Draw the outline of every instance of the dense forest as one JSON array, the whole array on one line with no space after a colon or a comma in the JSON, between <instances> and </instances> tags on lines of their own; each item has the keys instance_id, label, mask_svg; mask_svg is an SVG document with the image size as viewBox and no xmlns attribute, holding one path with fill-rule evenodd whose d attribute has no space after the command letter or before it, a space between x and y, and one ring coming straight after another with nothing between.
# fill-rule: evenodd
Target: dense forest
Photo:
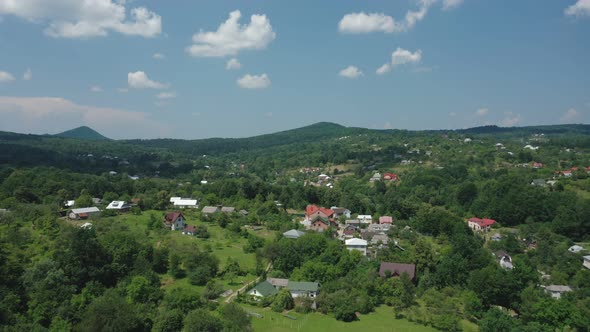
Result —
<instances>
[{"instance_id":1,"label":"dense forest","mask_svg":"<svg viewBox=\"0 0 590 332\"><path fill-rule=\"evenodd\" d=\"M0 331L249 331L264 328L257 312L279 312L286 316L309 315L356 324L363 331L363 318L385 307L394 325L397 320L446 331L588 331L590 327L590 256L587 268L582 265L590 247L590 125L571 125L507 128L491 126L452 131L374 130L344 127L330 122L273 134L241 139L169 140L107 140L83 130L82 135L40 136L0 132ZM307 231L301 223L307 205L344 207L357 215L391 216L394 221L386 235L390 242L371 247L369 255L347 250L337 232L348 218L339 218L324 232ZM247 295L256 283L269 277L320 283L318 297L293 299L285 290L262 300ZM171 204L171 196L196 199L200 208L181 210L189 223L197 228L191 237L166 229L164 214L180 210ZM416 265L415 276L384 277L378 273L382 261ZM93 206L102 211L86 220L70 220L67 216L72 209ZM473 231L466 221L474 217L496 220L488 232ZM247 213L200 213L204 206L228 206ZM131 204L125 213L105 209L110 202L119 200ZM296 240L283 237L281 233L294 228L307 232ZM499 252L510 256L512 268L499 265ZM396 181L384 181L381 174L396 173ZM566 290L556 296L549 291L556 285ZM365 231L357 229L354 237Z\"/></svg>"}]
</instances>

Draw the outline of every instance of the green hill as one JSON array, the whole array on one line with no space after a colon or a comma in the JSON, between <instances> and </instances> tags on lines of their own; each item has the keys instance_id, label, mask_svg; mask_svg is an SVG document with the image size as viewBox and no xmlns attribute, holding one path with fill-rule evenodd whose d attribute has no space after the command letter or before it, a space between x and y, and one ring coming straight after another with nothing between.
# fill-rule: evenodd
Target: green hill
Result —
<instances>
[{"instance_id":1,"label":"green hill","mask_svg":"<svg viewBox=\"0 0 590 332\"><path fill-rule=\"evenodd\" d=\"M82 126L77 128L73 129L54 135L55 136L59 137L72 138L90 140L110 140L110 139L102 135L96 131L89 127L85 126Z\"/></svg>"}]
</instances>

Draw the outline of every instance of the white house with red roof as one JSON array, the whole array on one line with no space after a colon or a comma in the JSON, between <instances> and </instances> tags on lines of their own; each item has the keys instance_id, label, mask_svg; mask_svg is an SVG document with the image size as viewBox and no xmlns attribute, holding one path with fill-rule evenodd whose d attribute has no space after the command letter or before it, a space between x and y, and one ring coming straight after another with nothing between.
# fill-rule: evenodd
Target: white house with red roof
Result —
<instances>
[{"instance_id":1,"label":"white house with red roof","mask_svg":"<svg viewBox=\"0 0 590 332\"><path fill-rule=\"evenodd\" d=\"M474 217L475 218L470 218L468 221L468 226L475 231L478 231L485 232L489 231L491 227L495 222L495 220L491 219L482 219Z\"/></svg>"},{"instance_id":2,"label":"white house with red roof","mask_svg":"<svg viewBox=\"0 0 590 332\"><path fill-rule=\"evenodd\" d=\"M391 173L386 173L383 175L383 179L389 181L395 181L399 180L399 176L397 174Z\"/></svg>"},{"instance_id":3,"label":"white house with red roof","mask_svg":"<svg viewBox=\"0 0 590 332\"><path fill-rule=\"evenodd\" d=\"M390 216L382 216L380 217L379 218L379 224L392 224L393 222L393 218Z\"/></svg>"},{"instance_id":4,"label":"white house with red roof","mask_svg":"<svg viewBox=\"0 0 590 332\"><path fill-rule=\"evenodd\" d=\"M320 219L328 221L332 218L333 218L334 212L333 210L327 208L321 207L319 207L315 205L308 205L306 208L305 217L304 221L313 223L315 220Z\"/></svg>"}]
</instances>

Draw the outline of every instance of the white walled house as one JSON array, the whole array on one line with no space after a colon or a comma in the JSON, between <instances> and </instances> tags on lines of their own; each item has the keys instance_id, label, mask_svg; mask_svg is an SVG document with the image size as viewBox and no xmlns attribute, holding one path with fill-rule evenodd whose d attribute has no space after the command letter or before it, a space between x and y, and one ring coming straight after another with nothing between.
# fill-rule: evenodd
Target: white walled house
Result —
<instances>
[{"instance_id":1,"label":"white walled house","mask_svg":"<svg viewBox=\"0 0 590 332\"><path fill-rule=\"evenodd\" d=\"M287 287L293 298L301 297L303 296L307 296L311 298L315 298L319 291L319 283L315 282L301 282L289 281Z\"/></svg>"},{"instance_id":2,"label":"white walled house","mask_svg":"<svg viewBox=\"0 0 590 332\"><path fill-rule=\"evenodd\" d=\"M346 248L350 251L355 250L360 251L365 257L366 255L368 242L365 240L357 238L353 238L345 241Z\"/></svg>"}]
</instances>

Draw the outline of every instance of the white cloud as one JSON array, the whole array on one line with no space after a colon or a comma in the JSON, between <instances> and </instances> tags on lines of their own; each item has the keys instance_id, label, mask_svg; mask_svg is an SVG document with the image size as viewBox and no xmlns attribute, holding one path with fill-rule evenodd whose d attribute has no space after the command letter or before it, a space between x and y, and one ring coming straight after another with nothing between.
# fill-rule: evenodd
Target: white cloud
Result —
<instances>
[{"instance_id":1,"label":"white cloud","mask_svg":"<svg viewBox=\"0 0 590 332\"><path fill-rule=\"evenodd\" d=\"M269 87L271 84L271 82L267 75L268 74L257 75L253 75L247 74L237 80L237 84L242 88L251 89L261 89Z\"/></svg>"},{"instance_id":2,"label":"white cloud","mask_svg":"<svg viewBox=\"0 0 590 332\"><path fill-rule=\"evenodd\" d=\"M377 74L382 75L391 71L392 67L388 62L377 69L376 72Z\"/></svg>"},{"instance_id":3,"label":"white cloud","mask_svg":"<svg viewBox=\"0 0 590 332\"><path fill-rule=\"evenodd\" d=\"M241 64L236 58L232 58L226 62L226 69L229 70L235 70L240 69L242 65Z\"/></svg>"},{"instance_id":4,"label":"white cloud","mask_svg":"<svg viewBox=\"0 0 590 332\"><path fill-rule=\"evenodd\" d=\"M358 68L355 66L348 66L340 71L339 74L340 76L352 79L355 79L363 75L362 71Z\"/></svg>"},{"instance_id":5,"label":"white cloud","mask_svg":"<svg viewBox=\"0 0 590 332\"><path fill-rule=\"evenodd\" d=\"M42 134L46 133L50 130L56 132L67 130L82 125L88 125L109 137L116 138L124 136L128 138L147 137L153 137L157 135L165 135L165 126L160 122L152 121L146 113L113 108L82 105L63 98L47 97L0 97L0 130Z\"/></svg>"},{"instance_id":6,"label":"white cloud","mask_svg":"<svg viewBox=\"0 0 590 332\"><path fill-rule=\"evenodd\" d=\"M560 120L562 124L563 123L572 123L579 119L580 118L582 114L575 109L574 108L570 108L564 113Z\"/></svg>"},{"instance_id":7,"label":"white cloud","mask_svg":"<svg viewBox=\"0 0 590 332\"><path fill-rule=\"evenodd\" d=\"M24 72L23 76L23 80L30 80L32 79L32 75L33 75L31 70L30 68L26 68L28 69Z\"/></svg>"},{"instance_id":8,"label":"white cloud","mask_svg":"<svg viewBox=\"0 0 590 332\"><path fill-rule=\"evenodd\" d=\"M519 114L515 114L511 112L505 112L505 117L502 121L501 119L500 125L504 127L511 127L515 126L521 122L521 115Z\"/></svg>"},{"instance_id":9,"label":"white cloud","mask_svg":"<svg viewBox=\"0 0 590 332\"><path fill-rule=\"evenodd\" d=\"M407 31L411 29L420 21L425 17L430 7L437 0L418 0L419 7L418 10L413 10L407 11L403 20L397 21L390 16L386 15L383 13L370 13L368 14L364 12L345 14L338 24L339 31L343 33L359 34L366 33L379 32L390 33Z\"/></svg>"},{"instance_id":10,"label":"white cloud","mask_svg":"<svg viewBox=\"0 0 590 332\"><path fill-rule=\"evenodd\" d=\"M463 3L463 0L443 0L443 10L449 10L455 8L459 6Z\"/></svg>"},{"instance_id":11,"label":"white cloud","mask_svg":"<svg viewBox=\"0 0 590 332\"><path fill-rule=\"evenodd\" d=\"M164 54L160 53L154 53L152 57L157 60L162 60L166 58L166 56Z\"/></svg>"},{"instance_id":12,"label":"white cloud","mask_svg":"<svg viewBox=\"0 0 590 332\"><path fill-rule=\"evenodd\" d=\"M0 83L9 82L13 81L15 79L13 75L9 73L4 71L0 71Z\"/></svg>"},{"instance_id":13,"label":"white cloud","mask_svg":"<svg viewBox=\"0 0 590 332\"><path fill-rule=\"evenodd\" d=\"M480 117L486 116L489 112L489 109L487 108L478 108L480 109L476 110L476 115Z\"/></svg>"},{"instance_id":14,"label":"white cloud","mask_svg":"<svg viewBox=\"0 0 590 332\"><path fill-rule=\"evenodd\" d=\"M176 93L172 92L162 92L158 94L155 96L159 99L169 99L176 98Z\"/></svg>"},{"instance_id":15,"label":"white cloud","mask_svg":"<svg viewBox=\"0 0 590 332\"><path fill-rule=\"evenodd\" d=\"M142 89L144 88L163 89L168 87L170 85L150 80L145 72L141 71L134 72L128 72L128 84L130 88Z\"/></svg>"},{"instance_id":16,"label":"white cloud","mask_svg":"<svg viewBox=\"0 0 590 332\"><path fill-rule=\"evenodd\" d=\"M382 75L392 70L396 67L402 65L419 63L422 58L422 51L420 50L413 52L398 47L392 54L391 58L391 62L383 65L376 70L376 74Z\"/></svg>"},{"instance_id":17,"label":"white cloud","mask_svg":"<svg viewBox=\"0 0 590 332\"><path fill-rule=\"evenodd\" d=\"M14 15L28 20L35 23L48 24L44 32L51 37L60 38L86 38L102 36L106 36L112 31L127 35L135 35L145 37L153 37L161 34L161 17L155 13L143 7L131 8L128 17L124 2L108 0L21 0L16 1L10 0L1 0L0 5L0 14Z\"/></svg>"},{"instance_id":18,"label":"white cloud","mask_svg":"<svg viewBox=\"0 0 590 332\"><path fill-rule=\"evenodd\" d=\"M252 15L249 24L240 25L239 21L241 17L241 12L238 10L229 13L229 18L218 27L217 31L207 32L201 31L193 35L193 45L189 46L186 50L191 56L200 57L220 57L237 54L243 50L249 50L264 49L275 39L276 35L266 15Z\"/></svg>"},{"instance_id":19,"label":"white cloud","mask_svg":"<svg viewBox=\"0 0 590 332\"><path fill-rule=\"evenodd\" d=\"M103 91L102 87L95 85L96 86L92 86L90 89L91 92L101 92Z\"/></svg>"},{"instance_id":20,"label":"white cloud","mask_svg":"<svg viewBox=\"0 0 590 332\"><path fill-rule=\"evenodd\" d=\"M565 15L568 16L582 17L583 16L590 16L590 0L577 0L576 3L568 7L564 10Z\"/></svg>"}]
</instances>

